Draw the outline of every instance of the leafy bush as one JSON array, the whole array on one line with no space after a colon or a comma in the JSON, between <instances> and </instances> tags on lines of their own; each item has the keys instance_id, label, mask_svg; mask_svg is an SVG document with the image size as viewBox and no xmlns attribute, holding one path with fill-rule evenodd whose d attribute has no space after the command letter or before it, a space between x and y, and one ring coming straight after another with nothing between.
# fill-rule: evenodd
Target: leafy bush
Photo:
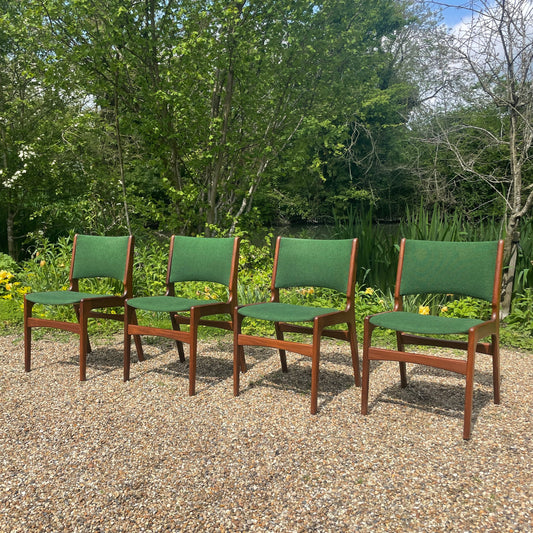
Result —
<instances>
[{"instance_id":1,"label":"leafy bush","mask_svg":"<svg viewBox=\"0 0 533 533\"><path fill-rule=\"evenodd\" d=\"M441 315L443 316L455 318L471 318L490 317L491 306L489 302L470 297L464 297L444 303L441 307Z\"/></svg>"},{"instance_id":2,"label":"leafy bush","mask_svg":"<svg viewBox=\"0 0 533 533\"><path fill-rule=\"evenodd\" d=\"M533 335L533 288L527 288L525 292L516 296L513 302L512 311L506 321L509 326L516 329L516 328L523 329Z\"/></svg>"},{"instance_id":3,"label":"leafy bush","mask_svg":"<svg viewBox=\"0 0 533 533\"><path fill-rule=\"evenodd\" d=\"M14 260L8 255L0 252L0 271L6 271L12 273L18 271L18 265L15 260Z\"/></svg>"}]
</instances>

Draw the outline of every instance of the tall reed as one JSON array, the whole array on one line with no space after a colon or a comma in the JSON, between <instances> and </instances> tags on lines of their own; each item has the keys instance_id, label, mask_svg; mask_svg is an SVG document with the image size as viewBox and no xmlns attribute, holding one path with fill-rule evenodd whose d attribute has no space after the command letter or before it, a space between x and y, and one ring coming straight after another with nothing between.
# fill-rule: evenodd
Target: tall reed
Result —
<instances>
[{"instance_id":1,"label":"tall reed","mask_svg":"<svg viewBox=\"0 0 533 533\"><path fill-rule=\"evenodd\" d=\"M405 219L395 225L375 223L370 210L363 214L350 208L344 214L334 213L334 238L348 238L359 237L361 242L358 259L358 279L360 284L380 289L387 292L394 286L399 246L399 242L402 237L411 239L445 241L485 241L503 238L500 220L494 218L472 221L459 213L450 213L437 206L428 211L422 204L417 210L407 209ZM522 224L514 289L514 293L522 293L528 288L533 286L533 219L529 219Z\"/></svg>"}]
</instances>

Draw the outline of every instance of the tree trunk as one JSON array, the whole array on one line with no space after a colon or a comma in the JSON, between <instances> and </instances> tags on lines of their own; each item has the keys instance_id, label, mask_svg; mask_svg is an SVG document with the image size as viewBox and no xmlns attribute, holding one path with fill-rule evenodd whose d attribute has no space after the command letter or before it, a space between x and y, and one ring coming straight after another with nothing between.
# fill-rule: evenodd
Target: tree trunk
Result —
<instances>
[{"instance_id":1,"label":"tree trunk","mask_svg":"<svg viewBox=\"0 0 533 533\"><path fill-rule=\"evenodd\" d=\"M14 226L15 212L11 207L8 208L7 223L7 234L8 254L15 260L17 260L17 256L15 248L14 230Z\"/></svg>"},{"instance_id":2,"label":"tree trunk","mask_svg":"<svg viewBox=\"0 0 533 533\"><path fill-rule=\"evenodd\" d=\"M502 281L500 307L500 318L503 319L510 314L513 289L516 272L516 267L518 252L518 248L520 240L519 222L520 218L512 215L507 226L507 231L505 239L504 252L504 265L508 265L504 271Z\"/></svg>"},{"instance_id":3,"label":"tree trunk","mask_svg":"<svg viewBox=\"0 0 533 533\"><path fill-rule=\"evenodd\" d=\"M115 118L115 128L117 143L117 152L119 167L121 187L122 191L125 220L128 233L131 235L132 233L130 221L125 178L124 161L122 139L120 125L118 99L118 93L117 88L119 83L117 74L115 78L114 110Z\"/></svg>"}]
</instances>

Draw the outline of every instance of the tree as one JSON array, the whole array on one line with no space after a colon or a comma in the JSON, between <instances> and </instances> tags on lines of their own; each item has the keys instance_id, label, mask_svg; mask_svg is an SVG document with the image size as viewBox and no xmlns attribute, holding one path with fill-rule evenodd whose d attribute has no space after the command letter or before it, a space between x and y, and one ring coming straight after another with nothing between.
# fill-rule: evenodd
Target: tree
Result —
<instances>
[{"instance_id":1,"label":"tree","mask_svg":"<svg viewBox=\"0 0 533 533\"><path fill-rule=\"evenodd\" d=\"M400 50L402 40L407 41L408 27L415 19L407 2L385 2L340 3L336 2L324 3L314 22L320 29L322 40L316 39L319 70L313 96L316 106L303 115L300 126L282 155L275 171L276 202L283 205L284 216L316 221L330 219L334 208L338 206L347 212L353 207L377 205L384 217L395 216L407 190L401 147L410 110L417 100L417 90L407 75L403 75L400 69L404 54Z\"/></svg>"},{"instance_id":2,"label":"tree","mask_svg":"<svg viewBox=\"0 0 533 533\"><path fill-rule=\"evenodd\" d=\"M54 157L52 148L60 135L63 118L67 115L63 99L53 86L46 84L46 45L39 27L29 23L21 3L5 0L0 2L0 102L0 196L5 213L7 251L13 258L17 257L17 242L29 228L27 222L36 208L45 203L52 203L56 192L60 187L59 182L51 183L48 169Z\"/></svg>"},{"instance_id":3,"label":"tree","mask_svg":"<svg viewBox=\"0 0 533 533\"><path fill-rule=\"evenodd\" d=\"M307 141L315 142L323 123L333 132L340 131L350 143L350 126L358 115L370 115L383 105L384 98L394 98L395 88L381 86L388 54L382 44L386 36L391 35L404 23L404 14L395 0L344 2L329 0L311 3L301 0L286 2L250 0L227 2L207 0L147 0L143 2L122 0L31 0L31 4L45 21L56 44L53 50L54 64L68 65L72 72L65 76L88 94L114 130L117 165L132 213L166 220L172 231L183 233L233 231L252 211L258 190L268 191L280 158L301 158ZM301 131L300 142L293 142Z\"/></svg>"},{"instance_id":4,"label":"tree","mask_svg":"<svg viewBox=\"0 0 533 533\"><path fill-rule=\"evenodd\" d=\"M462 180L482 183L490 188L502 207L502 224L505 229L505 255L508 266L504 274L502 294L502 315L509 313L520 232L520 221L529 214L533 205L533 84L533 4L528 0L476 0L467 4L472 16L449 36L448 45L452 54L449 65L455 69L454 84L439 95L440 99L431 102L432 127L439 127L425 139L453 156L453 170ZM468 120L489 112L490 120Z\"/></svg>"}]
</instances>

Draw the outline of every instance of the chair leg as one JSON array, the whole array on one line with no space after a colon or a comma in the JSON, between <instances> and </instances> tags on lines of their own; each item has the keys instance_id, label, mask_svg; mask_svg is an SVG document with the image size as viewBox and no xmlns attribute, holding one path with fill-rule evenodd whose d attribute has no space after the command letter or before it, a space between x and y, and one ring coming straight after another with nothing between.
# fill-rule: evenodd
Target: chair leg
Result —
<instances>
[{"instance_id":1,"label":"chair leg","mask_svg":"<svg viewBox=\"0 0 533 533\"><path fill-rule=\"evenodd\" d=\"M124 349L123 372L123 378L124 382L128 381L130 377L131 349L131 335L129 334L128 327L131 321L133 323L133 317L135 314L135 309L128 307L126 302L124 313Z\"/></svg>"},{"instance_id":2,"label":"chair leg","mask_svg":"<svg viewBox=\"0 0 533 533\"><path fill-rule=\"evenodd\" d=\"M81 323L80 320L80 304L75 304L74 307L75 312L78 322ZM92 349L87 331L86 348L86 353L92 353Z\"/></svg>"},{"instance_id":3,"label":"chair leg","mask_svg":"<svg viewBox=\"0 0 533 533\"><path fill-rule=\"evenodd\" d=\"M244 347L238 344L238 339L241 332L241 329L243 318L238 312L238 308L235 308L233 318L234 342L233 367L233 390L234 396L238 396L240 387L240 371L246 372L246 368L244 360ZM244 368L242 367L244 362Z\"/></svg>"},{"instance_id":4,"label":"chair leg","mask_svg":"<svg viewBox=\"0 0 533 533\"><path fill-rule=\"evenodd\" d=\"M473 403L473 389L476 346L474 340L469 339L468 344L467 363L466 374L465 395L464 416L463 439L467 441L470 437L471 431L471 422Z\"/></svg>"},{"instance_id":5,"label":"chair leg","mask_svg":"<svg viewBox=\"0 0 533 533\"><path fill-rule=\"evenodd\" d=\"M280 349L279 350L280 359L282 370L285 374L288 370L286 354L286 350ZM282 329L279 323L279 322L274 323L275 327L276 336L278 340L284 340L283 330Z\"/></svg>"},{"instance_id":6,"label":"chair leg","mask_svg":"<svg viewBox=\"0 0 533 533\"><path fill-rule=\"evenodd\" d=\"M310 411L313 415L317 413L318 403L319 370L320 356L320 348L321 334L315 324L313 335L312 364L311 389L311 406Z\"/></svg>"},{"instance_id":7,"label":"chair leg","mask_svg":"<svg viewBox=\"0 0 533 533\"><path fill-rule=\"evenodd\" d=\"M197 361L197 350L198 328L200 317L195 312L193 307L190 317L190 328L189 335L190 333L189 358L189 396L194 396L195 394L196 371Z\"/></svg>"},{"instance_id":8,"label":"chair leg","mask_svg":"<svg viewBox=\"0 0 533 533\"><path fill-rule=\"evenodd\" d=\"M185 362L185 355L183 346L183 342L176 340L176 346L179 354L180 362ZM175 331L180 331L180 327L175 313L170 313L170 316L172 327Z\"/></svg>"},{"instance_id":9,"label":"chair leg","mask_svg":"<svg viewBox=\"0 0 533 533\"><path fill-rule=\"evenodd\" d=\"M494 404L500 404L500 368L499 345L499 339L498 335L491 335L492 345L492 352L493 374L493 384Z\"/></svg>"},{"instance_id":10,"label":"chair leg","mask_svg":"<svg viewBox=\"0 0 533 533\"><path fill-rule=\"evenodd\" d=\"M367 415L368 411L369 383L369 370L370 366L369 357L369 352L371 344L372 332L374 328L367 317L364 322L363 354L362 369L362 375L361 408L361 415Z\"/></svg>"},{"instance_id":11,"label":"chair leg","mask_svg":"<svg viewBox=\"0 0 533 533\"><path fill-rule=\"evenodd\" d=\"M139 361L143 361L145 360L143 347L142 346L141 336L139 335L134 335L134 340L136 348L137 353L137 357ZM136 312L134 312L131 322L131 323L137 325L137 323L138 325Z\"/></svg>"},{"instance_id":12,"label":"chair leg","mask_svg":"<svg viewBox=\"0 0 533 533\"><path fill-rule=\"evenodd\" d=\"M28 320L32 315L32 310L34 303L24 299L24 336L25 358L25 372L30 372L31 368L31 329L28 325Z\"/></svg>"},{"instance_id":13,"label":"chair leg","mask_svg":"<svg viewBox=\"0 0 533 533\"><path fill-rule=\"evenodd\" d=\"M79 357L80 373L80 381L86 381L86 370L87 354L89 351L89 344L87 326L87 318L89 310L85 306L83 300L79 307L79 321L80 329L79 333L80 337L80 353Z\"/></svg>"},{"instance_id":14,"label":"chair leg","mask_svg":"<svg viewBox=\"0 0 533 533\"><path fill-rule=\"evenodd\" d=\"M350 346L355 384L357 387L361 387L361 379L359 365L359 357L357 341L357 336L355 323L347 323Z\"/></svg>"},{"instance_id":15,"label":"chair leg","mask_svg":"<svg viewBox=\"0 0 533 533\"><path fill-rule=\"evenodd\" d=\"M407 385L407 379L406 364L404 361L400 361L399 364L400 373L401 387L406 389ZM398 331L396 332L397 342L397 348L399 352L403 352L405 350L405 346L403 340L402 333Z\"/></svg>"},{"instance_id":16,"label":"chair leg","mask_svg":"<svg viewBox=\"0 0 533 533\"><path fill-rule=\"evenodd\" d=\"M243 346L239 346L238 359L239 357L240 372L245 373L247 372L247 368L244 351L244 347Z\"/></svg>"}]
</instances>

